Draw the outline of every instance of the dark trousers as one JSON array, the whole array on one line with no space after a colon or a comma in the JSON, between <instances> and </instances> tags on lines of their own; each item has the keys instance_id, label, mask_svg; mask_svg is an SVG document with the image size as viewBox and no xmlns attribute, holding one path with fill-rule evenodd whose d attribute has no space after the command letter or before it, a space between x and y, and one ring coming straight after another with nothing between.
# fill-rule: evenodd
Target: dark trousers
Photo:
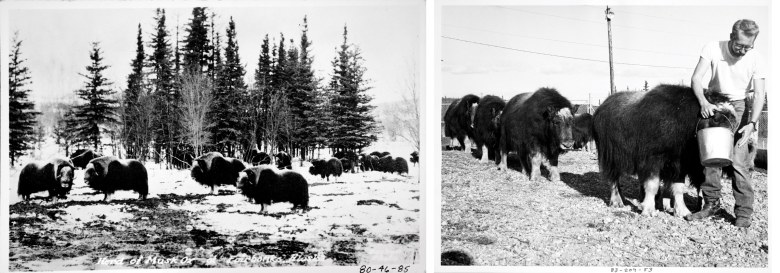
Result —
<instances>
[{"instance_id":1,"label":"dark trousers","mask_svg":"<svg viewBox=\"0 0 780 273\"><path fill-rule=\"evenodd\" d=\"M711 167L706 167L704 171L705 175L705 181L701 186L701 188L705 201L711 202L721 198L721 182L722 172L725 171L727 175L732 181L732 185L735 202L734 212L735 216L750 217L753 213L754 191L753 193L751 174L749 169L750 157L748 147L748 143L739 148L736 144L743 134L735 132L734 141L734 146L731 157L733 165L721 168ZM737 131L747 124L750 118L750 111L745 111L745 100L731 101L735 108L737 117L740 120Z\"/></svg>"}]
</instances>

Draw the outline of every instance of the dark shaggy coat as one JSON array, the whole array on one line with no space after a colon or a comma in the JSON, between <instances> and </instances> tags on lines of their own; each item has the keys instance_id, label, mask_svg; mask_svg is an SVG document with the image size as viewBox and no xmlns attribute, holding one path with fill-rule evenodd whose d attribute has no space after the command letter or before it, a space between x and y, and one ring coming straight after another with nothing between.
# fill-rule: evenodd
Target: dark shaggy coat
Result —
<instances>
[{"instance_id":1,"label":"dark shaggy coat","mask_svg":"<svg viewBox=\"0 0 780 273\"><path fill-rule=\"evenodd\" d=\"M353 165L352 161L346 158L341 158L339 159L342 165L343 171L345 173L350 172L354 173Z\"/></svg>"},{"instance_id":2,"label":"dark shaggy coat","mask_svg":"<svg viewBox=\"0 0 780 273\"><path fill-rule=\"evenodd\" d=\"M291 156L285 152L280 152L276 154L276 158L277 168L280 169L292 169L291 158Z\"/></svg>"},{"instance_id":3,"label":"dark shaggy coat","mask_svg":"<svg viewBox=\"0 0 780 273\"><path fill-rule=\"evenodd\" d=\"M487 95L480 99L475 111L474 120L474 137L473 139L480 154L483 150L483 146L487 148L489 154L485 155L482 155L483 160L491 159L495 160L498 149L498 141L500 134L498 119L506 105L505 101L497 96Z\"/></svg>"},{"instance_id":4,"label":"dark shaggy coat","mask_svg":"<svg viewBox=\"0 0 780 273\"><path fill-rule=\"evenodd\" d=\"M446 112L444 117L445 129L445 137L456 138L461 146L461 149L465 149L465 144L464 142L466 137L472 139L474 138L473 131L472 122L474 111L474 104L478 103L480 99L477 95L469 94L459 100L453 101Z\"/></svg>"},{"instance_id":5,"label":"dark shaggy coat","mask_svg":"<svg viewBox=\"0 0 780 273\"><path fill-rule=\"evenodd\" d=\"M692 184L703 180L702 167L698 161L698 147L695 139L696 127L699 118L700 106L691 88L677 85L660 85L647 92L619 92L607 98L594 114L592 131L598 151L599 166L604 179L612 184L611 206L618 207L623 206L622 194L617 180L623 175L638 175L640 181L645 181L650 177L657 176L664 181L675 182L682 181L685 175L691 175ZM731 111L721 110L710 120L714 123L722 123L730 121L736 125L736 119L732 107ZM729 98L721 93L706 93L705 97L712 103L722 105L728 103Z\"/></svg>"},{"instance_id":6,"label":"dark shaggy coat","mask_svg":"<svg viewBox=\"0 0 780 273\"><path fill-rule=\"evenodd\" d=\"M93 159L103 156L101 153L97 153L90 149L79 149L71 155L71 160L74 166L78 168L82 169L86 168L86 165Z\"/></svg>"},{"instance_id":7,"label":"dark shaggy coat","mask_svg":"<svg viewBox=\"0 0 780 273\"><path fill-rule=\"evenodd\" d=\"M271 159L270 155L257 149L253 149L249 152L248 157L244 158L250 161L252 165L256 165L271 164Z\"/></svg>"},{"instance_id":8,"label":"dark shaggy coat","mask_svg":"<svg viewBox=\"0 0 780 273\"><path fill-rule=\"evenodd\" d=\"M221 153L215 152L210 152L200 156L194 160L192 169L191 170L191 176L194 180L202 185L209 186L213 193L215 186L222 185L235 185L238 178L239 173L246 168L245 164L239 160L234 158L223 157Z\"/></svg>"},{"instance_id":9,"label":"dark shaggy coat","mask_svg":"<svg viewBox=\"0 0 780 273\"><path fill-rule=\"evenodd\" d=\"M410 162L411 162L414 164L412 165L416 165L417 162L419 162L419 155L417 151L415 151L411 153Z\"/></svg>"},{"instance_id":10,"label":"dark shaggy coat","mask_svg":"<svg viewBox=\"0 0 780 273\"><path fill-rule=\"evenodd\" d=\"M395 172L395 161L393 157L389 155L388 155L381 158L379 158L379 161L377 166L377 170L382 172L389 173Z\"/></svg>"},{"instance_id":11,"label":"dark shaggy coat","mask_svg":"<svg viewBox=\"0 0 780 273\"><path fill-rule=\"evenodd\" d=\"M378 156L371 155L369 158L372 170L376 171L380 171L380 165L379 167L380 161Z\"/></svg>"},{"instance_id":12,"label":"dark shaggy coat","mask_svg":"<svg viewBox=\"0 0 780 273\"><path fill-rule=\"evenodd\" d=\"M361 154L359 160L359 162L360 170L364 172L373 170L373 166L371 163L371 156L370 156L367 154Z\"/></svg>"},{"instance_id":13,"label":"dark shaggy coat","mask_svg":"<svg viewBox=\"0 0 780 273\"><path fill-rule=\"evenodd\" d=\"M113 193L118 190L133 190L139 194L139 199L146 199L148 192L148 175L144 165L140 162L134 159L121 160L113 156L103 156L90 161L87 165L84 177L87 185L93 189L104 193L104 201L108 201Z\"/></svg>"},{"instance_id":14,"label":"dark shaggy coat","mask_svg":"<svg viewBox=\"0 0 780 273\"><path fill-rule=\"evenodd\" d=\"M70 159L62 157L56 157L45 163L40 163L32 162L27 164L20 172L17 193L21 196L23 200L29 200L32 193L47 191L49 192L49 197L56 201L57 198L66 198L72 187L75 169Z\"/></svg>"},{"instance_id":15,"label":"dark shaggy coat","mask_svg":"<svg viewBox=\"0 0 780 273\"><path fill-rule=\"evenodd\" d=\"M264 166L255 166L242 171L237 186L241 193L257 204L261 204L261 211L265 211L267 205L272 203L289 202L293 204L293 209L299 208L304 209L308 208L309 197L308 188L308 184L304 177L297 172L288 170L276 171L272 167Z\"/></svg>"},{"instance_id":16,"label":"dark shaggy coat","mask_svg":"<svg viewBox=\"0 0 780 273\"><path fill-rule=\"evenodd\" d=\"M378 158L384 157L385 156L390 155L390 152L384 151L386 152L373 151L375 152L370 153L370 155L375 156Z\"/></svg>"},{"instance_id":17,"label":"dark shaggy coat","mask_svg":"<svg viewBox=\"0 0 780 273\"><path fill-rule=\"evenodd\" d=\"M400 157L396 157L394 161L393 170L394 172L398 172L400 174L407 173L408 175L408 164L406 160L404 158Z\"/></svg>"},{"instance_id":18,"label":"dark shaggy coat","mask_svg":"<svg viewBox=\"0 0 780 273\"><path fill-rule=\"evenodd\" d=\"M315 175L319 175L328 181L330 176L338 177L342 175L343 169L342 162L336 158L331 158L326 161L322 159L317 159L312 162L312 166L309 170L310 174Z\"/></svg>"},{"instance_id":19,"label":"dark shaggy coat","mask_svg":"<svg viewBox=\"0 0 780 273\"><path fill-rule=\"evenodd\" d=\"M593 116L588 113L581 114L575 115L574 120L574 126L572 130L572 136L574 139L574 149L587 148L587 143L593 140L591 129Z\"/></svg>"},{"instance_id":20,"label":"dark shaggy coat","mask_svg":"<svg viewBox=\"0 0 780 273\"><path fill-rule=\"evenodd\" d=\"M501 164L499 168L506 169L506 158L509 152L515 151L519 156L523 169L532 179L536 179L540 174L541 156L547 157L550 165L551 180L559 180L557 171L558 157L564 150L564 146L570 148L574 142L571 136L572 119L571 112L572 106L570 102L553 88L542 88L532 93L525 93L517 95L508 102L500 117L499 149L501 154Z\"/></svg>"}]
</instances>

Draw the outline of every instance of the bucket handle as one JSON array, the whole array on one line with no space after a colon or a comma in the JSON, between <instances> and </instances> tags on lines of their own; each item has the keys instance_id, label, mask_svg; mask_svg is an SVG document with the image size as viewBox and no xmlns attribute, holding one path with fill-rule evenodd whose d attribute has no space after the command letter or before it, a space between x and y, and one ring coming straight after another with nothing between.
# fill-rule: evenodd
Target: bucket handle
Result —
<instances>
[{"instance_id":1,"label":"bucket handle","mask_svg":"<svg viewBox=\"0 0 780 273\"><path fill-rule=\"evenodd\" d=\"M695 135L695 137L698 133L699 129L698 130L698 125L699 123L702 119L700 116L697 121ZM733 132L734 128L734 127L729 118L725 119L728 121L730 125L730 128Z\"/></svg>"}]
</instances>

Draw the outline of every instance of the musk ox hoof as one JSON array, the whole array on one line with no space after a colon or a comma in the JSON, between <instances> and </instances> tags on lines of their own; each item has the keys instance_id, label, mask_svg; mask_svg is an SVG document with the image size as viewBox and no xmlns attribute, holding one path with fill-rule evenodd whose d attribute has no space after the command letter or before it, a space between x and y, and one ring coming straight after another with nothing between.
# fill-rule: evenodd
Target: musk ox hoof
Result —
<instances>
[{"instance_id":1,"label":"musk ox hoof","mask_svg":"<svg viewBox=\"0 0 780 273\"><path fill-rule=\"evenodd\" d=\"M688 207L684 207L680 208L675 208L674 211L674 216L676 217L683 218L691 214L691 212L686 208Z\"/></svg>"},{"instance_id":2,"label":"musk ox hoof","mask_svg":"<svg viewBox=\"0 0 780 273\"><path fill-rule=\"evenodd\" d=\"M622 208L625 206L622 199L618 197L619 198L612 197L610 201L610 202L609 206L613 208Z\"/></svg>"},{"instance_id":3,"label":"musk ox hoof","mask_svg":"<svg viewBox=\"0 0 780 273\"><path fill-rule=\"evenodd\" d=\"M658 215L658 213L656 209L655 208L654 204L647 204L643 203L641 207L642 211L641 215L642 214L644 216L654 217Z\"/></svg>"}]
</instances>

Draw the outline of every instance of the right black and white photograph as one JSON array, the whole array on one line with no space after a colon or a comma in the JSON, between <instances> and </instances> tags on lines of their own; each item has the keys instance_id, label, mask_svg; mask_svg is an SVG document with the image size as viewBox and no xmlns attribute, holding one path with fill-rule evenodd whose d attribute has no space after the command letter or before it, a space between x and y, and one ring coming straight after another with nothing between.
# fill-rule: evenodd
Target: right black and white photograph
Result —
<instances>
[{"instance_id":1,"label":"right black and white photograph","mask_svg":"<svg viewBox=\"0 0 780 273\"><path fill-rule=\"evenodd\" d=\"M769 0L737 5L522 5L471 5L439 3L436 34L437 90L441 96L441 256L436 271L457 271L455 265L488 266L575 266L612 267L613 272L648 272L657 267L716 267L749 268L768 271L769 223L767 182L768 102L771 30Z\"/></svg>"}]
</instances>

